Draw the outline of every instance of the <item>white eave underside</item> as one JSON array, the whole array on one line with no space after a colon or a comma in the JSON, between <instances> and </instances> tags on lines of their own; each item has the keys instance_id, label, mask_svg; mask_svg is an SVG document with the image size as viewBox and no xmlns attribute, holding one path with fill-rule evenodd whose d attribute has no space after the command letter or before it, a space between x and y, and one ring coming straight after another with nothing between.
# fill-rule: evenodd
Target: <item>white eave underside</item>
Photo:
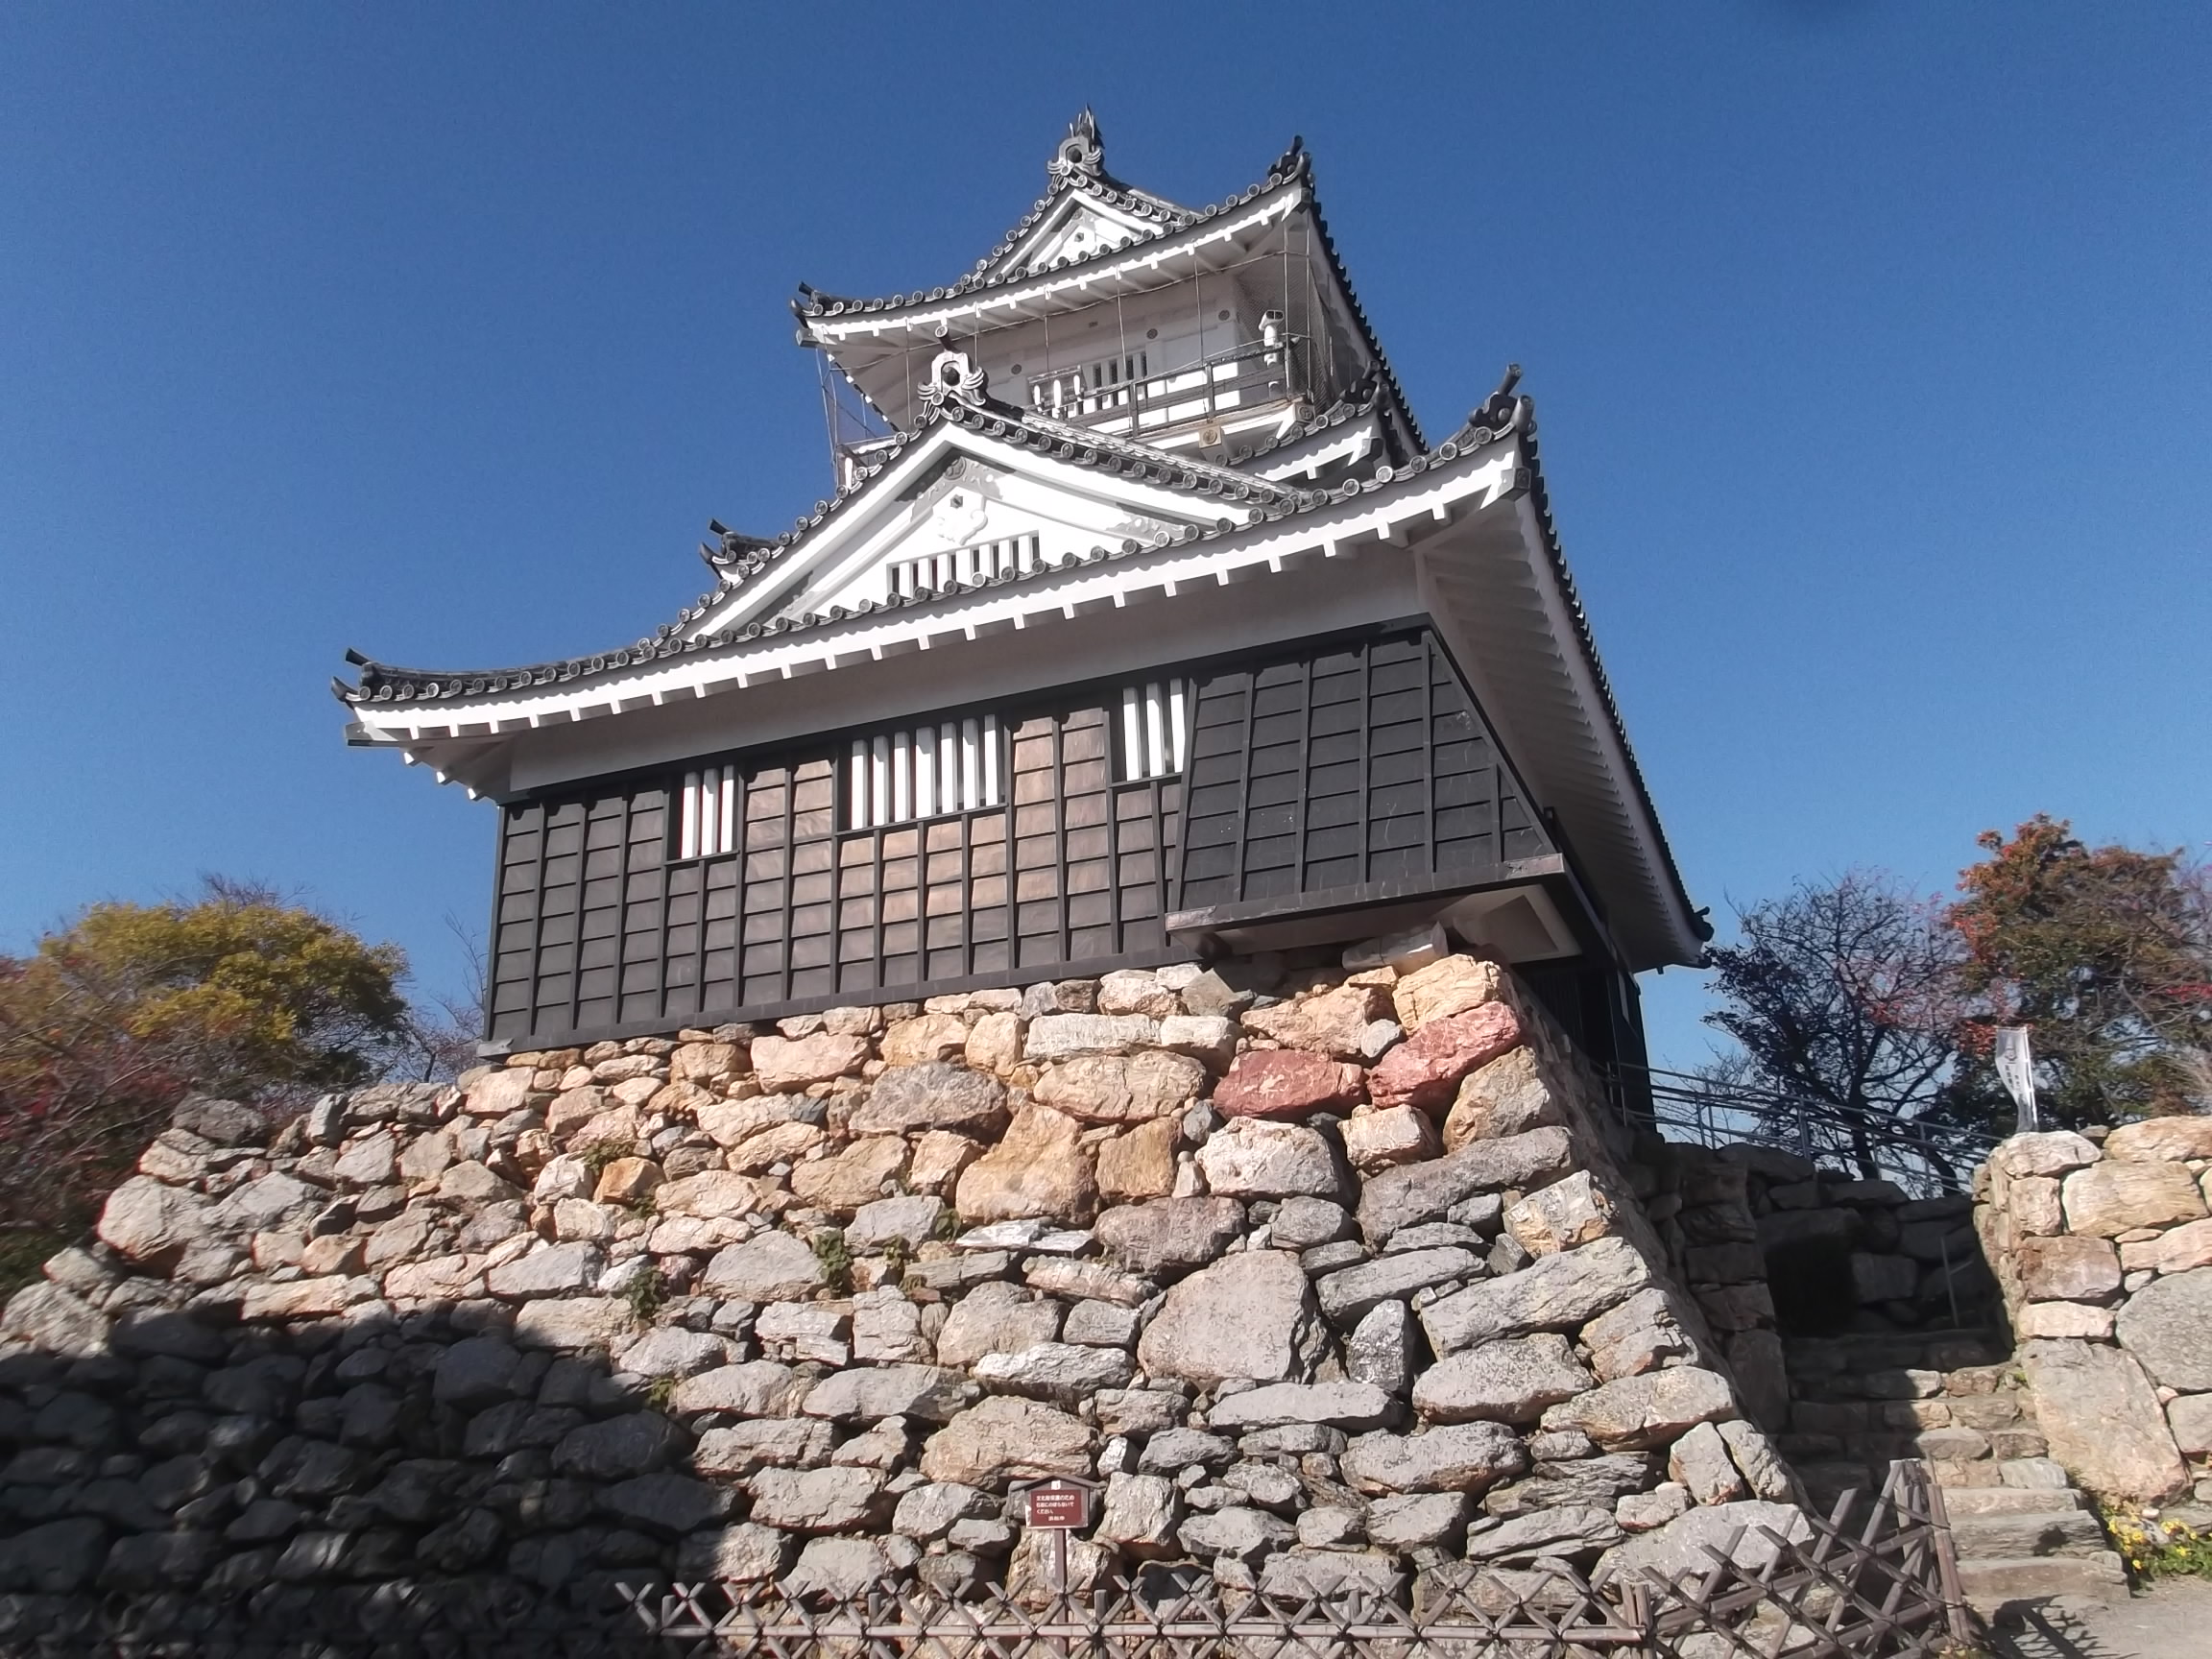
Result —
<instances>
[{"instance_id":1,"label":"white eave underside","mask_svg":"<svg viewBox=\"0 0 2212 1659\"><path fill-rule=\"evenodd\" d=\"M1702 946L1655 821L1589 661L1526 484L1521 445L1507 438L1345 500L1200 541L1060 567L1023 580L785 634L770 635L540 690L441 703L355 705L359 741L421 752L458 781L469 781L468 755L536 728L741 690L753 683L850 668L918 651L959 648L990 635L1173 596L1180 588L1255 580L1309 562L1390 546L1415 559L1431 610L1500 736L1541 805L1556 812L1574 851L1608 905L1608 922L1631 970L1697 961Z\"/></svg>"}]
</instances>

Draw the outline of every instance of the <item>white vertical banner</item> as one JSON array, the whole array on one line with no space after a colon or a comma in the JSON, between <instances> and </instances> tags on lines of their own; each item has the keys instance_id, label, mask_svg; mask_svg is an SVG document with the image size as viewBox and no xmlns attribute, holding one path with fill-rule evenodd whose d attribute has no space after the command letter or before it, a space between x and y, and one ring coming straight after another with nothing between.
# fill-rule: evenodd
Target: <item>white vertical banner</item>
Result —
<instances>
[{"instance_id":1,"label":"white vertical banner","mask_svg":"<svg viewBox=\"0 0 2212 1659\"><path fill-rule=\"evenodd\" d=\"M2025 1026L1997 1027L1995 1034L1994 1064L2001 1080L2017 1105L2017 1131L2030 1134L2040 1129L2031 1042L2030 1028Z\"/></svg>"}]
</instances>

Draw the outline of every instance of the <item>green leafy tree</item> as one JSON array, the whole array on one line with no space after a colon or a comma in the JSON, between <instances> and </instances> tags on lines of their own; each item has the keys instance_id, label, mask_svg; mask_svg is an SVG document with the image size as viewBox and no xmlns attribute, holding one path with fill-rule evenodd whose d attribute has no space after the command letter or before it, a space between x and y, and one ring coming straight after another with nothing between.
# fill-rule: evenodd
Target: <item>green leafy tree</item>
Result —
<instances>
[{"instance_id":1,"label":"green leafy tree","mask_svg":"<svg viewBox=\"0 0 2212 1659\"><path fill-rule=\"evenodd\" d=\"M1978 1005L1961 1024L1961 1042L1973 1061L1970 1084L1987 1096L1999 1091L1989 1060L1997 1025L2026 1024L2037 1064L2039 1103L2052 1122L2077 1124L2212 1108L2212 887L2204 865L2183 852L2145 853L2118 845L2091 848L2073 835L2069 823L2039 814L2006 836L1992 830L1977 838L1989 856L1961 873L1961 898L1946 916L1964 949L1960 985Z\"/></svg>"},{"instance_id":2,"label":"green leafy tree","mask_svg":"<svg viewBox=\"0 0 2212 1659\"><path fill-rule=\"evenodd\" d=\"M192 1089L276 1108L295 1105L317 1092L359 1083L416 1063L425 1052L424 1032L399 992L406 962L397 946L368 944L345 926L261 887L209 878L192 902L94 904L22 958L0 957L0 1232L46 1238L83 1224L100 1195L127 1169L184 1093Z\"/></svg>"}]
</instances>

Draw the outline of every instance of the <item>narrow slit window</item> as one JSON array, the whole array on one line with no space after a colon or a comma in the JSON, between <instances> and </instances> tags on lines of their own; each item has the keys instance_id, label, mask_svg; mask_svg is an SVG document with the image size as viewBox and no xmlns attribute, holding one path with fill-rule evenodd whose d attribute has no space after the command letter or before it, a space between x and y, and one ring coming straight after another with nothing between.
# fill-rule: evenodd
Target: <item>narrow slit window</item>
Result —
<instances>
[{"instance_id":1,"label":"narrow slit window","mask_svg":"<svg viewBox=\"0 0 2212 1659\"><path fill-rule=\"evenodd\" d=\"M679 793L677 818L677 858L686 859L729 854L735 851L738 787L736 768L733 766L705 767L685 774Z\"/></svg>"},{"instance_id":2,"label":"narrow slit window","mask_svg":"<svg viewBox=\"0 0 2212 1659\"><path fill-rule=\"evenodd\" d=\"M1139 781L1177 775L1184 771L1188 751L1188 683L1178 678L1127 686L1122 692L1120 713L1121 781Z\"/></svg>"},{"instance_id":3,"label":"narrow slit window","mask_svg":"<svg viewBox=\"0 0 2212 1659\"><path fill-rule=\"evenodd\" d=\"M844 828L862 830L1001 805L998 729L995 716L984 715L853 740L847 764L843 809Z\"/></svg>"}]
</instances>

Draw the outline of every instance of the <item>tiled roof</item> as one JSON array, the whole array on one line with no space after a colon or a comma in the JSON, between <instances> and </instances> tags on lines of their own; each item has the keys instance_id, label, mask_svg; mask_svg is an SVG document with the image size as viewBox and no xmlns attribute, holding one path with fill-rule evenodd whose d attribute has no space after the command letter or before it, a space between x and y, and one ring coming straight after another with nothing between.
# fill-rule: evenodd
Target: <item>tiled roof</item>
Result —
<instances>
[{"instance_id":1,"label":"tiled roof","mask_svg":"<svg viewBox=\"0 0 2212 1659\"><path fill-rule=\"evenodd\" d=\"M817 505L789 531L746 552L725 567L726 586L703 596L658 632L615 651L506 669L441 671L393 667L349 651L346 660L363 670L357 686L334 680L334 693L346 703L432 703L574 682L753 639L833 625L856 616L905 609L959 593L1036 580L1077 565L1096 564L1171 545L1215 540L1250 526L1297 516L1413 476L1510 430L1511 414L1495 394L1455 439L1398 467L1380 466L1369 479L1353 478L1330 489L1301 489L1047 420L997 401L944 401L914 432L876 460L852 486ZM1022 445L1056 460L1108 471L1219 502L1224 509L1210 525L1092 548L1025 573L1017 571L790 618L772 618L694 639L682 635L742 584L760 574L863 493L889 464L939 421L949 421L987 437Z\"/></svg>"}]
</instances>

